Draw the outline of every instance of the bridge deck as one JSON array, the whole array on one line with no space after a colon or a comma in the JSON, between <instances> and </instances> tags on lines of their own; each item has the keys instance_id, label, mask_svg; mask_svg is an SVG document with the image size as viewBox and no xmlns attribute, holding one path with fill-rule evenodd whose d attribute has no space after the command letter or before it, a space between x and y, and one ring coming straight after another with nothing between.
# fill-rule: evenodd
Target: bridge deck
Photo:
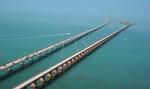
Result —
<instances>
[{"instance_id":1,"label":"bridge deck","mask_svg":"<svg viewBox=\"0 0 150 89\"><path fill-rule=\"evenodd\" d=\"M23 83L22 83L13 89L21 89L26 87L40 78L51 72L56 69L60 66L67 62L68 61L69 61L74 58L81 54L81 53L88 52L86 51L90 49L91 50L87 53L86 54L86 55L92 51L100 46L101 46L105 43L107 42L114 37L124 30L132 24L128 24L128 25L122 28L117 31L116 31L109 35L98 41L86 48L80 51L66 59L60 62L52 67L51 67L48 69L40 73L28 80Z\"/></svg>"}]
</instances>

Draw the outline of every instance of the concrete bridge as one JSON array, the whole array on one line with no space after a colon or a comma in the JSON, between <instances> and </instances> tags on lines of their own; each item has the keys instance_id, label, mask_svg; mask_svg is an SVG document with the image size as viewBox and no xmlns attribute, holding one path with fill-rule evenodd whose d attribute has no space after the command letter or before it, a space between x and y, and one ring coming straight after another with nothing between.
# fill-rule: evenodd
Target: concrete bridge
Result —
<instances>
[{"instance_id":1,"label":"concrete bridge","mask_svg":"<svg viewBox=\"0 0 150 89\"><path fill-rule=\"evenodd\" d=\"M52 52L53 51L58 49L75 41L95 31L96 31L101 28L106 26L107 25L111 23L109 22L106 23L101 25L87 31L81 33L72 37L57 43L53 45L51 45L48 47L47 47L35 52L23 57L19 58L17 58L17 59L6 64L0 65L0 70L7 70L12 71L12 67L18 64L24 65L24 62L28 60L31 60L32 63L33 59L37 59Z\"/></svg>"},{"instance_id":2,"label":"concrete bridge","mask_svg":"<svg viewBox=\"0 0 150 89\"><path fill-rule=\"evenodd\" d=\"M35 89L39 87L39 86L43 86L46 82L51 81L55 78L57 78L57 76L63 73L68 69L72 67L71 66L76 64L80 61L86 56L92 52L99 47L100 47L116 36L120 33L126 29L130 26L132 25L130 24L125 24L127 25L121 28L117 31L116 31L100 40L96 42L84 49L69 57L50 68L40 73L24 82L14 88L15 89L23 89L30 88ZM75 36L74 40L76 38ZM59 44L61 44L60 42Z\"/></svg>"}]
</instances>

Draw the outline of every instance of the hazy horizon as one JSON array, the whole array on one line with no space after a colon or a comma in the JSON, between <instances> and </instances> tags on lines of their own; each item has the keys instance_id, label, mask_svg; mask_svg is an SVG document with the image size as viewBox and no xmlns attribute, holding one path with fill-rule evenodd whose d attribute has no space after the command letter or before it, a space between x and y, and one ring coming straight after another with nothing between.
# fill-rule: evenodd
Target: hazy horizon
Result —
<instances>
[{"instance_id":1,"label":"hazy horizon","mask_svg":"<svg viewBox=\"0 0 150 89\"><path fill-rule=\"evenodd\" d=\"M92 19L94 18L97 19L107 18L121 20L127 20L135 22L138 21L150 21L150 13L148 12L150 8L150 4L149 6L150 1L148 0L110 0L112 1L104 0L74 0L76 1L68 0L60 0L62 1L54 0L56 1L50 0L24 0L26 1L20 0L1 0L0 3L0 10L1 16L8 17L8 19L10 15L17 14L23 16L29 15L38 16L45 16L45 18L49 18L55 16L63 16L66 18L80 18L84 20L84 18L87 19L87 18ZM7 15L5 14L6 12L7 14Z\"/></svg>"}]
</instances>

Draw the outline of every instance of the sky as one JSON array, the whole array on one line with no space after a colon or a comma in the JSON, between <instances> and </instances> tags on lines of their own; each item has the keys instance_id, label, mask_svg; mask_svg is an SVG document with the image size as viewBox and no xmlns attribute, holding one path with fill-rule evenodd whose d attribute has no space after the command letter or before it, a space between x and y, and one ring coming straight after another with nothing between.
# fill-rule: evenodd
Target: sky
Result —
<instances>
[{"instance_id":1,"label":"sky","mask_svg":"<svg viewBox=\"0 0 150 89\"><path fill-rule=\"evenodd\" d=\"M0 0L0 12L1 14L6 12L23 13L31 13L40 14L59 15L69 16L78 17L76 16L85 17L105 17L121 19L123 18L126 19L134 19L144 21L150 21L150 0Z\"/></svg>"}]
</instances>

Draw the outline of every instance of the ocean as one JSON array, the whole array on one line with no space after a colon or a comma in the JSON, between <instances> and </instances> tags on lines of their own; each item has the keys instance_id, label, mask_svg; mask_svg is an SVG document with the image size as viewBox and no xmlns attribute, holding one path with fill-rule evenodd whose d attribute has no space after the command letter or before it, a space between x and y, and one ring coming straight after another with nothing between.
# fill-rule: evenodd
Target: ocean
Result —
<instances>
[{"instance_id":1,"label":"ocean","mask_svg":"<svg viewBox=\"0 0 150 89\"><path fill-rule=\"evenodd\" d=\"M150 55L149 57L150 49L150 42L149 38L150 34L150 27L147 23L135 22L137 24L130 27L126 30L110 41L103 46L99 48L87 57L56 80L51 83L44 88L47 89L150 89L150 70L149 72L150 67L149 62L150 64ZM21 57L26 55L63 40L90 29L102 24L105 22L102 18L96 19L98 18L82 18L78 17L74 18L63 16L47 16L30 14L6 13L0 15L0 64L4 64L16 59L16 58ZM4 76L9 72L7 71L0 71L0 89L10 89L16 86L24 81L54 65L64 59L72 55L77 52L77 50L82 50L82 49L99 40L122 27L123 25L118 22L112 22L111 24L81 39L76 42L76 50L75 48L75 43L71 43L71 44L64 48L64 58L61 57L61 50L60 50L28 67L8 76Z\"/></svg>"}]
</instances>

